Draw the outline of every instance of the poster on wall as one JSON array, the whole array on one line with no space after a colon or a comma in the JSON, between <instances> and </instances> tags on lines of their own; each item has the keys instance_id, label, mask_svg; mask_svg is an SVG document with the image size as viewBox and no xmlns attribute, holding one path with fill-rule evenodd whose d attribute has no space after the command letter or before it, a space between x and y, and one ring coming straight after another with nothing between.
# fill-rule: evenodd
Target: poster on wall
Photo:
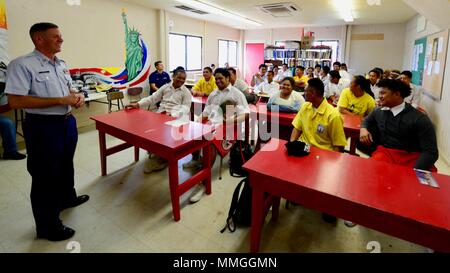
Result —
<instances>
[{"instance_id":1,"label":"poster on wall","mask_svg":"<svg viewBox=\"0 0 450 273\"><path fill-rule=\"evenodd\" d=\"M412 61L411 71L413 75L412 82L413 84L421 86L422 85L423 77L425 66L425 59L427 47L426 43L428 38L424 37L426 38L422 38L415 41L414 46L413 52Z\"/></svg>"},{"instance_id":2,"label":"poster on wall","mask_svg":"<svg viewBox=\"0 0 450 273\"><path fill-rule=\"evenodd\" d=\"M124 67L120 68L107 68L103 67L99 68L79 68L71 69L70 72L74 81L74 87L84 91L106 91L112 88L119 89L124 89L142 84L148 79L150 70L150 55L148 46L137 29L129 26L125 10L123 10L121 15L125 33L125 47L126 51L125 58Z\"/></svg>"}]
</instances>

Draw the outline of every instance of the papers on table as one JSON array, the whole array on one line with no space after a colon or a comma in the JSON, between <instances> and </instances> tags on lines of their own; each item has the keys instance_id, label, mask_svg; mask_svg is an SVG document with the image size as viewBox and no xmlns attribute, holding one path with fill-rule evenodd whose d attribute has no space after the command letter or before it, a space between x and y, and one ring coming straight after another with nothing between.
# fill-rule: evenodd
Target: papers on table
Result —
<instances>
[{"instance_id":1,"label":"papers on table","mask_svg":"<svg viewBox=\"0 0 450 273\"><path fill-rule=\"evenodd\" d=\"M175 119L177 120L172 120L164 123L167 125L175 127L179 127L189 123L189 120L183 119Z\"/></svg>"},{"instance_id":2,"label":"papers on table","mask_svg":"<svg viewBox=\"0 0 450 273\"><path fill-rule=\"evenodd\" d=\"M432 173L431 172L417 169L414 169L415 172L418 179L421 184L426 185L437 188L439 188L439 186L437 182L432 175Z\"/></svg>"}]
</instances>

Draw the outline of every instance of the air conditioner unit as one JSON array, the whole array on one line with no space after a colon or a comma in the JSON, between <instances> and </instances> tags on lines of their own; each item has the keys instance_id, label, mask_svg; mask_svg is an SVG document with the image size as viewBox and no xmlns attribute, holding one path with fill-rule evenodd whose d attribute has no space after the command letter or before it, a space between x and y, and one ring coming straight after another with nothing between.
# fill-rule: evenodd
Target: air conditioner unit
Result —
<instances>
[{"instance_id":1,"label":"air conditioner unit","mask_svg":"<svg viewBox=\"0 0 450 273\"><path fill-rule=\"evenodd\" d=\"M274 4L261 5L257 6L257 8L264 12L269 14L274 17L278 18L279 17L287 17L294 16L295 14L300 12L301 10L299 7L292 3L276 3Z\"/></svg>"}]
</instances>

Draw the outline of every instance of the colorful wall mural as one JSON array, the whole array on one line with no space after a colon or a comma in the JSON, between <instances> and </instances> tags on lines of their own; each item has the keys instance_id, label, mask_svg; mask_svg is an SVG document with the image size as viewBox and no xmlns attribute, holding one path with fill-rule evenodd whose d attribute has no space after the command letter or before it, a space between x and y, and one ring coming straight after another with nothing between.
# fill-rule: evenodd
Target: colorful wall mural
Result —
<instances>
[{"instance_id":1,"label":"colorful wall mural","mask_svg":"<svg viewBox=\"0 0 450 273\"><path fill-rule=\"evenodd\" d=\"M150 58L149 49L141 34L134 28L129 28L126 14L124 10L122 10L122 19L125 31L125 45L126 51L124 67L122 68L76 68L70 70L71 74L75 81L74 82L75 87L80 88L80 85L84 84L84 88L86 88L86 79L90 79L90 83L95 80L99 83L109 85L113 88L122 89L138 85L144 82L148 79L150 71Z\"/></svg>"}]
</instances>

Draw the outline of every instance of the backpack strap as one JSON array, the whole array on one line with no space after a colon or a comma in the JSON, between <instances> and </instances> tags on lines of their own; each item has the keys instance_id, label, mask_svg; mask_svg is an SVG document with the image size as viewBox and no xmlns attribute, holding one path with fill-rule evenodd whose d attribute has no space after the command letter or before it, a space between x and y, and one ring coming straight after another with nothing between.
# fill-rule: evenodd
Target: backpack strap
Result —
<instances>
[{"instance_id":1,"label":"backpack strap","mask_svg":"<svg viewBox=\"0 0 450 273\"><path fill-rule=\"evenodd\" d=\"M234 222L234 214L237 208L238 204L238 200L240 191L243 185L247 178L246 178L242 180L241 180L235 189L233 195L231 204L226 221L225 227L219 232L223 233L227 228L231 231L229 232L233 232L236 230L236 226Z\"/></svg>"}]
</instances>

